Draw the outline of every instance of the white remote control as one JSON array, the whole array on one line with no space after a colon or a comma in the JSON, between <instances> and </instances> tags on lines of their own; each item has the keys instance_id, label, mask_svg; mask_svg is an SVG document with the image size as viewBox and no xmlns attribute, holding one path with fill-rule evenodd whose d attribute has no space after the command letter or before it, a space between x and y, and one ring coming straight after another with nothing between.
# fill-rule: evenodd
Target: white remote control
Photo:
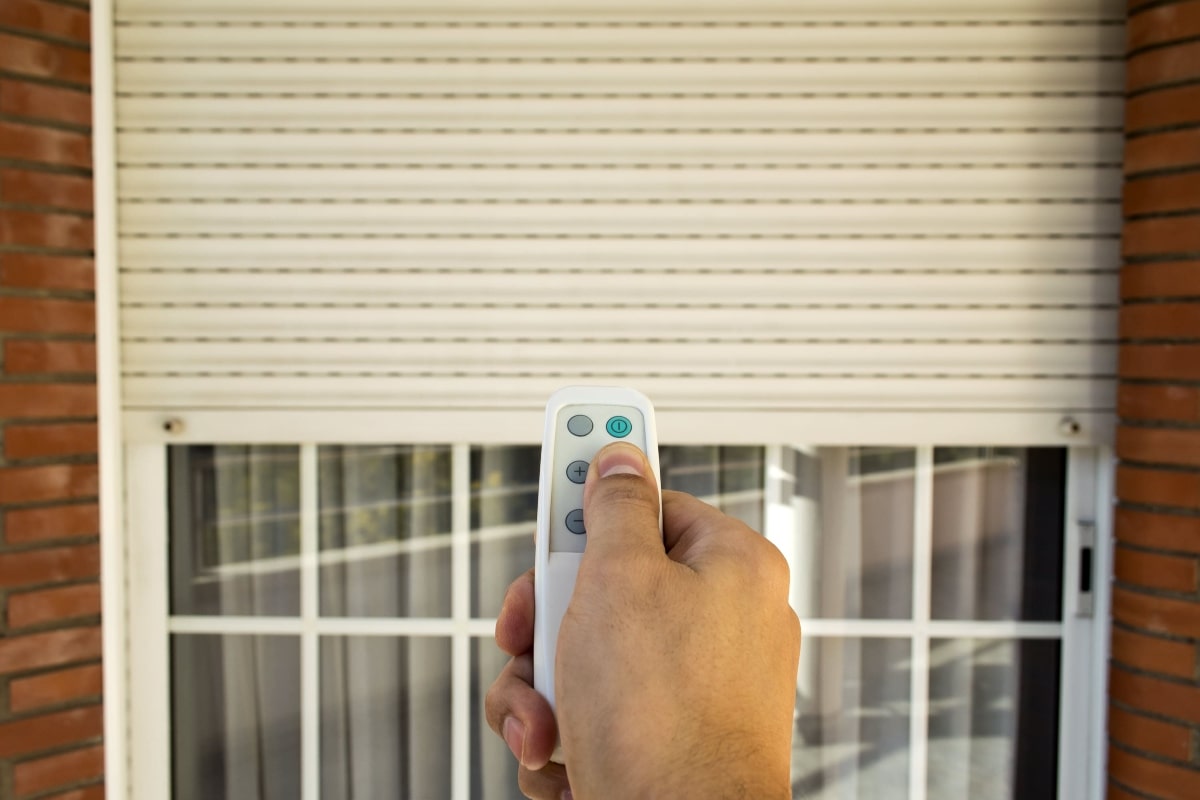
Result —
<instances>
[{"instance_id":1,"label":"white remote control","mask_svg":"<svg viewBox=\"0 0 1200 800\"><path fill-rule=\"evenodd\" d=\"M625 387L566 387L553 394L548 401L542 450L536 535L535 588L534 686L555 709L555 655L560 624L573 593L577 573L586 544L583 510L583 489L590 462L601 448L615 441L628 442L645 452L657 482L661 488L657 439L653 406L645 395ZM552 759L561 762L561 748L557 748Z\"/></svg>"}]
</instances>

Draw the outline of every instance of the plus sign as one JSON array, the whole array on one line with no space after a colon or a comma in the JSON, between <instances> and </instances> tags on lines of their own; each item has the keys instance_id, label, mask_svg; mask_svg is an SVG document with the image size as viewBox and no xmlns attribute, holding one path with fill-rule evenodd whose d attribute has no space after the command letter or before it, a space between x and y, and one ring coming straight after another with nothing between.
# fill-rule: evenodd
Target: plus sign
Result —
<instances>
[{"instance_id":1,"label":"plus sign","mask_svg":"<svg viewBox=\"0 0 1200 800\"><path fill-rule=\"evenodd\" d=\"M586 474L586 469L582 466L577 466L574 471L577 477L584 477Z\"/></svg>"}]
</instances>

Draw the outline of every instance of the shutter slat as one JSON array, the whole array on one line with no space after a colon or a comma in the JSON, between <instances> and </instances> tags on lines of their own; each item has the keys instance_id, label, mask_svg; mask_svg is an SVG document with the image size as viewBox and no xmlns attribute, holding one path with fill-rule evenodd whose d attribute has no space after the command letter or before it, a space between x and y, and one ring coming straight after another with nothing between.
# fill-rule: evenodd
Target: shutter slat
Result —
<instances>
[{"instance_id":1,"label":"shutter slat","mask_svg":"<svg viewBox=\"0 0 1200 800\"><path fill-rule=\"evenodd\" d=\"M383 298L403 298L404 303L521 303L527 305L588 302L615 304L637 299L675 303L724 303L730 298L730 272L597 270L566 276L547 271L353 271L333 268L323 272L288 271L284 272L209 271L136 273L125 275L121 296L130 303L287 303L321 298L328 303L369 306ZM1100 276L1090 273L949 273L752 271L736 272L738 302L768 304L793 297L807 305L853 305L862 303L865 293L889 306L987 303L1017 305L1099 305L1111 300L1117 291L1117 273Z\"/></svg>"},{"instance_id":2,"label":"shutter slat","mask_svg":"<svg viewBox=\"0 0 1200 800\"><path fill-rule=\"evenodd\" d=\"M116 28L117 49L124 64L139 59L331 59L438 58L488 55L503 58L576 58L586 56L706 58L735 57L751 54L817 58L943 57L1020 58L1072 55L1084 57L1123 56L1125 48L1124 26L1083 20L1083 24L1055 24L1050 20L998 25L909 24L902 27L804 24L798 19L792 25L688 24L686 20L677 20L666 37L661 27L642 23L619 25L561 25L550 36L537 24L503 24L463 26L460 21L439 25L426 22L404 26L357 25L332 32L328 25L272 29L271 37L263 37L261 27L221 26L217 36L202 28L132 23Z\"/></svg>"}]
</instances>

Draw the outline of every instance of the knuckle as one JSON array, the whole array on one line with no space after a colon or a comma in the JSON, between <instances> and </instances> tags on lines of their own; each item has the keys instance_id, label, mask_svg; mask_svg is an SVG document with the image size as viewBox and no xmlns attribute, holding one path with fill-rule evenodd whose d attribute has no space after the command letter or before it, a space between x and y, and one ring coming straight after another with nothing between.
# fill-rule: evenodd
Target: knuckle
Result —
<instances>
[{"instance_id":1,"label":"knuckle","mask_svg":"<svg viewBox=\"0 0 1200 800\"><path fill-rule=\"evenodd\" d=\"M648 482L638 477L630 475L614 475L602 480L596 491L595 500L603 504L640 510L650 509L657 515L659 506L658 494Z\"/></svg>"}]
</instances>

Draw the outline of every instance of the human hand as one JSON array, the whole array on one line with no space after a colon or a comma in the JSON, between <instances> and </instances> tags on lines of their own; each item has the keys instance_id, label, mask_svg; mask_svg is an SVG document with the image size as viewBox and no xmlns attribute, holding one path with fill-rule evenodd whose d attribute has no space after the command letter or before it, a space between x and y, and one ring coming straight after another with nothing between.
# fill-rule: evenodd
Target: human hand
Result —
<instances>
[{"instance_id":1,"label":"human hand","mask_svg":"<svg viewBox=\"0 0 1200 800\"><path fill-rule=\"evenodd\" d=\"M658 490L643 454L632 446L617 443L602 450L594 460L585 488L584 510L589 539L571 602L560 629L556 676L558 726L545 700L532 687L533 586L530 572L511 585L497 624L497 642L514 657L488 694L488 721L521 759L520 786L529 797L558 799L570 788L579 799L614 797L788 797L792 709L799 644L799 623L787 603L789 570L778 549L746 526L686 494L663 492L663 539L658 535ZM547 762L559 730L569 771Z\"/></svg>"}]
</instances>

